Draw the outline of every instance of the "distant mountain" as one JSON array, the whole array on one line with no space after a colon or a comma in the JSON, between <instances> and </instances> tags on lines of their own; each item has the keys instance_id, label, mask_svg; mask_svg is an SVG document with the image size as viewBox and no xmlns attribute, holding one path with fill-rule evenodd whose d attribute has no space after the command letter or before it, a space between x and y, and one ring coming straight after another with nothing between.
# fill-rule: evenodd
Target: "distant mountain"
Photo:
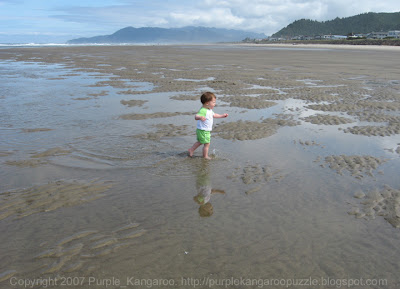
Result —
<instances>
[{"instance_id":1,"label":"distant mountain","mask_svg":"<svg viewBox=\"0 0 400 289\"><path fill-rule=\"evenodd\" d=\"M87 38L81 38L69 40L67 44L106 43L203 43L230 42L241 41L246 38L266 38L266 35L258 33L250 32L239 30L234 30L214 28L187 26L189 27L177 28L169 28L169 29L153 27L144 27L140 28L128 27L122 29L110 35L98 36Z\"/></svg>"},{"instance_id":2,"label":"distant mountain","mask_svg":"<svg viewBox=\"0 0 400 289\"><path fill-rule=\"evenodd\" d=\"M291 37L299 35L305 35L309 36L333 34L334 35L347 35L350 33L359 34L364 33L385 31L394 30L400 30L400 12L390 13L367 13L345 18L336 18L332 20L320 22L307 19L303 19L295 21L271 36L274 37Z\"/></svg>"}]
</instances>

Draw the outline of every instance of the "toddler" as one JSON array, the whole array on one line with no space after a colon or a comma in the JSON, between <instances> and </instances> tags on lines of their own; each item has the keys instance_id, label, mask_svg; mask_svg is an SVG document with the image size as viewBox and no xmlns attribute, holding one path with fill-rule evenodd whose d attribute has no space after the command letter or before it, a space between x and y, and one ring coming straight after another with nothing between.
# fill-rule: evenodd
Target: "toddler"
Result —
<instances>
[{"instance_id":1,"label":"toddler","mask_svg":"<svg viewBox=\"0 0 400 289\"><path fill-rule=\"evenodd\" d=\"M222 114L218 114L214 113L212 109L216 106L216 96L211 92L205 92L200 99L203 105L199 111L195 116L195 120L197 120L197 128L196 132L197 136L197 141L193 145L188 151L191 158L195 151L199 146L204 145L203 150L203 157L209 160L210 158L208 155L210 145L211 133L213 122L213 118L224 118L228 117L228 113Z\"/></svg>"}]
</instances>

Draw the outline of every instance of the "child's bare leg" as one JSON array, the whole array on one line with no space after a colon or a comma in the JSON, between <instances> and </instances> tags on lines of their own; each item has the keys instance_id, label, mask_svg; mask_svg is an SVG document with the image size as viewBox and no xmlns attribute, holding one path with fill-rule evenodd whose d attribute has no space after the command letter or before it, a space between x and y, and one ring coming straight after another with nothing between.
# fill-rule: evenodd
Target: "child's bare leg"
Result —
<instances>
[{"instance_id":1,"label":"child's bare leg","mask_svg":"<svg viewBox=\"0 0 400 289\"><path fill-rule=\"evenodd\" d=\"M209 146L210 148L210 143L206 143L205 145L204 143L203 152L203 157L206 159L212 159L208 156Z\"/></svg>"},{"instance_id":2,"label":"child's bare leg","mask_svg":"<svg viewBox=\"0 0 400 289\"><path fill-rule=\"evenodd\" d=\"M201 146L201 143L200 142L196 142L188 151L189 152L189 156L192 157L194 153L195 150L200 146Z\"/></svg>"}]
</instances>

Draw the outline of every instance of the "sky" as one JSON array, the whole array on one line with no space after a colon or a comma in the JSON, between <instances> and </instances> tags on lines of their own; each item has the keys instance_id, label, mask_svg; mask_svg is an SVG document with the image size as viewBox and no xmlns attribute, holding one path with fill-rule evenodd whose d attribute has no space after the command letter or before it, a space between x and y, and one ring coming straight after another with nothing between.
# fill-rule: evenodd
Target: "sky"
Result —
<instances>
[{"instance_id":1,"label":"sky","mask_svg":"<svg viewBox=\"0 0 400 289\"><path fill-rule=\"evenodd\" d=\"M296 20L307 19L322 21L332 20L337 17L343 18L369 12L400 12L400 0L247 0L67 0L0 0L0 43L64 43L70 39L103 35L108 35L128 26L137 27L151 27L174 28L189 26L200 26L243 30L263 33L268 36L273 34Z\"/></svg>"}]
</instances>

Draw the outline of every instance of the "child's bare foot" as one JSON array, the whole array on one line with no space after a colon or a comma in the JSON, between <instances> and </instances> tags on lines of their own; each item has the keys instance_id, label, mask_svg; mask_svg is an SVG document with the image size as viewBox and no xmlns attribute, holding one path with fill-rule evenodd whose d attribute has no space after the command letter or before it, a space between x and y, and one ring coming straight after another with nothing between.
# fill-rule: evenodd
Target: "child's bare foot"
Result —
<instances>
[{"instance_id":1,"label":"child's bare foot","mask_svg":"<svg viewBox=\"0 0 400 289\"><path fill-rule=\"evenodd\" d=\"M194 153L195 152L191 149L188 149L189 156L192 157Z\"/></svg>"},{"instance_id":2,"label":"child's bare foot","mask_svg":"<svg viewBox=\"0 0 400 289\"><path fill-rule=\"evenodd\" d=\"M211 159L209 156L205 156L204 159L208 160L212 160Z\"/></svg>"}]
</instances>

